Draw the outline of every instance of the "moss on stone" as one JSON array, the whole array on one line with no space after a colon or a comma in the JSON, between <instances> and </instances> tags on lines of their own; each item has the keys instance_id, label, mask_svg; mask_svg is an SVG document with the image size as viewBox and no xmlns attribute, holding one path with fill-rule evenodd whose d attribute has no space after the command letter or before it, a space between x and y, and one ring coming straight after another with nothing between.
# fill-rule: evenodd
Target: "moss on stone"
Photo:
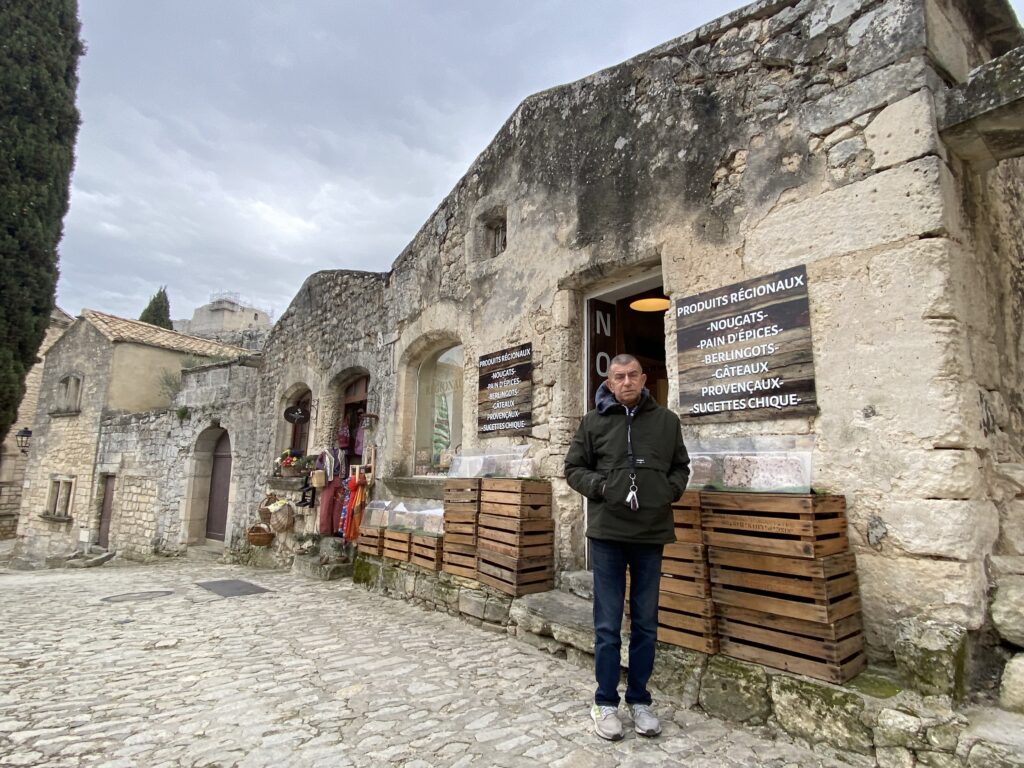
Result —
<instances>
[{"instance_id":1,"label":"moss on stone","mask_svg":"<svg viewBox=\"0 0 1024 768\"><path fill-rule=\"evenodd\" d=\"M362 557L357 557L353 564L353 570L352 579L355 584L372 585L376 580L379 570L379 566L372 564L366 559Z\"/></svg>"},{"instance_id":2,"label":"moss on stone","mask_svg":"<svg viewBox=\"0 0 1024 768\"><path fill-rule=\"evenodd\" d=\"M847 687L871 697L881 699L888 699L900 693L905 688L895 678L880 671L868 670L858 675L847 683Z\"/></svg>"}]
</instances>

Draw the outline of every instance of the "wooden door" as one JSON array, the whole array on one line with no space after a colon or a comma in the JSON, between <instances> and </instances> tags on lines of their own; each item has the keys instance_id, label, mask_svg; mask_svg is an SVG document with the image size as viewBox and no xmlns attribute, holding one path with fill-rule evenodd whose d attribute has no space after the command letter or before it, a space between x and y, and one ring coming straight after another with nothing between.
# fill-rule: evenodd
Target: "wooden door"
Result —
<instances>
[{"instance_id":1,"label":"wooden door","mask_svg":"<svg viewBox=\"0 0 1024 768\"><path fill-rule=\"evenodd\" d=\"M232 461L231 456L231 445L228 433L224 432L219 439L214 449L211 475L206 528L206 538L221 541L225 539L227 513Z\"/></svg>"},{"instance_id":2,"label":"wooden door","mask_svg":"<svg viewBox=\"0 0 1024 768\"><path fill-rule=\"evenodd\" d=\"M115 480L115 475L104 475L104 485L103 502L102 502L98 542L99 546L105 549L109 549L109 535L112 513L113 496Z\"/></svg>"},{"instance_id":3,"label":"wooden door","mask_svg":"<svg viewBox=\"0 0 1024 768\"><path fill-rule=\"evenodd\" d=\"M606 379L611 359L616 355L616 308L613 304L596 299L591 299L587 301L588 323L588 367L587 400L583 411L589 411L595 407L594 397L601 383Z\"/></svg>"}]
</instances>

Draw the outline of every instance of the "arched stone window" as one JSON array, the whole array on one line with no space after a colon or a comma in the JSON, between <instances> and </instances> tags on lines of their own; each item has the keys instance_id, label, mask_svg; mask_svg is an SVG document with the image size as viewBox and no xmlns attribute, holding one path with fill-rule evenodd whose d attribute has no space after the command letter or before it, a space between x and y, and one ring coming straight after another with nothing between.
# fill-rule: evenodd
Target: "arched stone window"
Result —
<instances>
[{"instance_id":1,"label":"arched stone window","mask_svg":"<svg viewBox=\"0 0 1024 768\"><path fill-rule=\"evenodd\" d=\"M460 448L462 440L462 414L464 367L464 348L460 345L447 348L428 357L418 368L415 431L414 475L446 474L454 454Z\"/></svg>"}]
</instances>

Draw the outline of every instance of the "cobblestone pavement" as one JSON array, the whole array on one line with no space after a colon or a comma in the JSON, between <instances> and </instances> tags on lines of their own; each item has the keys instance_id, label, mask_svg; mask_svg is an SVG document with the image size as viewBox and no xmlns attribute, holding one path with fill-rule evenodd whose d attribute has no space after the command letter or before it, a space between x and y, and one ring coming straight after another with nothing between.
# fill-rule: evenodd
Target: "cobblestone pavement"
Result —
<instances>
[{"instance_id":1,"label":"cobblestone pavement","mask_svg":"<svg viewBox=\"0 0 1024 768\"><path fill-rule=\"evenodd\" d=\"M136 767L226 766L566 766L676 766L726 768L737 766L826 766L834 763L790 744L771 740L690 711L673 710L672 701L655 702L665 720L663 737L648 740L631 734L618 743L603 742L592 733L587 706L592 692L591 673L496 631L478 628L452 617L364 591L347 581L322 583L283 573L171 560L154 565L27 573L0 571L0 765ZM224 599L196 585L217 579L244 579L272 591ZM107 603L103 597L166 590L171 594Z\"/></svg>"}]
</instances>

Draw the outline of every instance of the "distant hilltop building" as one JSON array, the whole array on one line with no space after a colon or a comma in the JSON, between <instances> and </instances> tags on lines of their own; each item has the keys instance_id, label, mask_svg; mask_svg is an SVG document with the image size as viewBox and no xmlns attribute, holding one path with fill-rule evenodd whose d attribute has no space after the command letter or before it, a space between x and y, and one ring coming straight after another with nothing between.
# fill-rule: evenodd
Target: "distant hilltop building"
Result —
<instances>
[{"instance_id":1,"label":"distant hilltop building","mask_svg":"<svg viewBox=\"0 0 1024 768\"><path fill-rule=\"evenodd\" d=\"M180 333L207 338L257 351L261 347L272 325L271 317L266 311L242 303L238 294L225 292L211 294L209 303L199 307L194 311L191 320L172 320L174 330Z\"/></svg>"}]
</instances>

